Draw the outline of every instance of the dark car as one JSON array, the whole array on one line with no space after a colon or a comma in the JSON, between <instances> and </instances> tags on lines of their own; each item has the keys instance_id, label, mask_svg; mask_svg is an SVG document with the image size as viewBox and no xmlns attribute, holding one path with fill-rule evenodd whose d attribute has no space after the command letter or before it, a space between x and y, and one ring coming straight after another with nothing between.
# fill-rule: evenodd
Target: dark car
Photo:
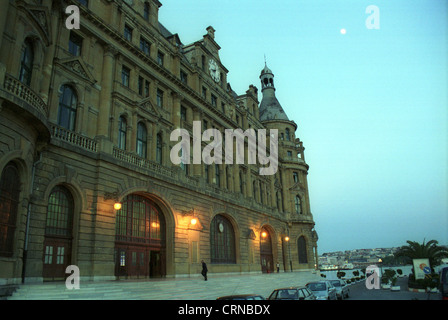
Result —
<instances>
[{"instance_id":1,"label":"dark car","mask_svg":"<svg viewBox=\"0 0 448 320\"><path fill-rule=\"evenodd\" d=\"M308 288L304 287L290 287L286 288L280 288L273 291L269 297L268 300L314 300L316 299L314 295Z\"/></svg>"},{"instance_id":2,"label":"dark car","mask_svg":"<svg viewBox=\"0 0 448 320\"><path fill-rule=\"evenodd\" d=\"M240 295L233 295L218 297L217 300L265 300L265 298L263 296L254 294L244 294Z\"/></svg>"}]
</instances>

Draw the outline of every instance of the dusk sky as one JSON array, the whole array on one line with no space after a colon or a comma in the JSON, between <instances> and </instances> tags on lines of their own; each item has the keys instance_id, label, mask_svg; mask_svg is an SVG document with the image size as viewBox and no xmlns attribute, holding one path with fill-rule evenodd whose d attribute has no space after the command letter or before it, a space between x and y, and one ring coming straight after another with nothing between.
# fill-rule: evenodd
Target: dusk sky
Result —
<instances>
[{"instance_id":1,"label":"dusk sky","mask_svg":"<svg viewBox=\"0 0 448 320\"><path fill-rule=\"evenodd\" d=\"M265 62L275 75L276 96L289 118L298 124L296 135L304 142L306 162L310 165L308 180L312 212L319 237L318 250L320 254L331 251L366 248L401 246L406 244L406 240L419 241L435 239L441 244L448 244L447 156L448 142L448 65L448 2L444 0L368 0L285 0L281 1L263 0L163 0L158 19L171 33L178 33L182 42L188 44L201 39L210 24L215 30L215 40L221 46L220 60L229 71L228 80L236 94L244 94L251 83L261 89L259 76ZM366 22L373 12L365 13L368 5L375 5L379 10L379 29L367 29Z\"/></svg>"}]
</instances>

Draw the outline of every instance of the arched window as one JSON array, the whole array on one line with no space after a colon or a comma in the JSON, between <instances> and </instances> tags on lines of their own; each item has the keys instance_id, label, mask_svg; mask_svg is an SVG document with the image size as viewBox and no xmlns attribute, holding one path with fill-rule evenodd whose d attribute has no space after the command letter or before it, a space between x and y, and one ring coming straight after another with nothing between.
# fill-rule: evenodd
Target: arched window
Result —
<instances>
[{"instance_id":1,"label":"arched window","mask_svg":"<svg viewBox=\"0 0 448 320\"><path fill-rule=\"evenodd\" d=\"M20 191L20 178L17 166L11 162L6 165L1 174L0 181L0 256L9 257L13 256L13 246L14 234L16 226L16 220L18 212Z\"/></svg>"},{"instance_id":2,"label":"arched window","mask_svg":"<svg viewBox=\"0 0 448 320\"><path fill-rule=\"evenodd\" d=\"M61 92L59 100L58 121L58 125L68 130L74 131L75 129L76 114L77 108L77 97L75 92L72 87L67 85L62 85L60 92Z\"/></svg>"},{"instance_id":3,"label":"arched window","mask_svg":"<svg viewBox=\"0 0 448 320\"><path fill-rule=\"evenodd\" d=\"M236 263L235 242L235 235L233 227L230 221L225 217L221 215L216 215L211 223L210 232L211 263Z\"/></svg>"},{"instance_id":4,"label":"arched window","mask_svg":"<svg viewBox=\"0 0 448 320\"><path fill-rule=\"evenodd\" d=\"M295 210L297 214L302 214L302 210L301 199L299 195L296 195L295 200Z\"/></svg>"},{"instance_id":5,"label":"arched window","mask_svg":"<svg viewBox=\"0 0 448 320\"><path fill-rule=\"evenodd\" d=\"M23 83L28 86L30 86L31 82L32 73L34 57L33 43L30 39L26 39L24 45L22 52L20 64L19 80Z\"/></svg>"},{"instance_id":6,"label":"arched window","mask_svg":"<svg viewBox=\"0 0 448 320\"><path fill-rule=\"evenodd\" d=\"M118 131L118 147L123 150L126 150L126 142L127 126L127 122L125 117L124 116L120 116L119 120Z\"/></svg>"},{"instance_id":7,"label":"arched window","mask_svg":"<svg viewBox=\"0 0 448 320\"><path fill-rule=\"evenodd\" d=\"M291 137L289 128L286 128L285 132L286 138L287 141L291 141Z\"/></svg>"},{"instance_id":8,"label":"arched window","mask_svg":"<svg viewBox=\"0 0 448 320\"><path fill-rule=\"evenodd\" d=\"M74 203L73 198L70 192L65 187L61 186L56 186L51 192L49 198L47 213L45 235L48 236L58 236L70 238L72 234L73 215L74 207Z\"/></svg>"},{"instance_id":9,"label":"arched window","mask_svg":"<svg viewBox=\"0 0 448 320\"><path fill-rule=\"evenodd\" d=\"M299 263L308 263L307 252L306 240L305 239L302 235L298 240L298 251Z\"/></svg>"},{"instance_id":10,"label":"arched window","mask_svg":"<svg viewBox=\"0 0 448 320\"><path fill-rule=\"evenodd\" d=\"M162 153L163 155L162 148L162 137L161 133L158 133L156 139L156 162L160 164L162 164Z\"/></svg>"},{"instance_id":11,"label":"arched window","mask_svg":"<svg viewBox=\"0 0 448 320\"><path fill-rule=\"evenodd\" d=\"M156 205L151 200L139 195L129 195L123 200L121 209L116 212L116 241L120 241L144 244L160 244L164 236L164 219Z\"/></svg>"},{"instance_id":12,"label":"arched window","mask_svg":"<svg viewBox=\"0 0 448 320\"><path fill-rule=\"evenodd\" d=\"M147 130L145 125L141 122L139 122L137 128L137 143L136 148L137 154L141 157L146 158L147 154Z\"/></svg>"}]
</instances>

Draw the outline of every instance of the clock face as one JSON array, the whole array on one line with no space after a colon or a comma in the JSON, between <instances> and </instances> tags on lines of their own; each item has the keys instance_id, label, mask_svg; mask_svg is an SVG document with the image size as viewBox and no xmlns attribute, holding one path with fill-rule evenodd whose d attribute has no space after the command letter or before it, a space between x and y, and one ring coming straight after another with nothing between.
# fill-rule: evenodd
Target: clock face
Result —
<instances>
[{"instance_id":1,"label":"clock face","mask_svg":"<svg viewBox=\"0 0 448 320\"><path fill-rule=\"evenodd\" d=\"M215 82L219 82L220 80L220 75L219 68L216 62L212 59L211 59L209 63L209 68L211 77L213 78Z\"/></svg>"}]
</instances>

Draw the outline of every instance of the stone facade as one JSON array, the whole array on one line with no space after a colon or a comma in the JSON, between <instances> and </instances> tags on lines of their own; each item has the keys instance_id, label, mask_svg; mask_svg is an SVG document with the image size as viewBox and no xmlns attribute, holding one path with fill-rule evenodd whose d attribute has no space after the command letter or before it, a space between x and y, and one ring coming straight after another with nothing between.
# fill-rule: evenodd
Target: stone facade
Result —
<instances>
[{"instance_id":1,"label":"stone facade","mask_svg":"<svg viewBox=\"0 0 448 320\"><path fill-rule=\"evenodd\" d=\"M227 80L228 71L219 58L220 47L215 40L215 30L210 26L201 40L188 45L182 43L179 36L168 31L158 20L158 12L162 5L158 0L140 1L62 1L0 0L0 172L4 181L8 165L18 172L20 185L14 209L0 206L2 239L0 262L0 284L54 280L47 266L49 253L48 226L55 199L55 188L61 185L71 196L70 236L65 238L66 251L56 263L78 265L82 279L95 280L116 279L117 264L128 265L136 255L126 255L126 261L117 257L117 211L113 204L125 201L129 195L137 195L150 200L163 218L162 246L154 252L162 254L145 256L144 268L158 258L158 276L189 276L201 272L201 260L207 261L209 273L231 273L272 272L278 261L281 271L315 268L317 263L317 236L310 208L307 180L308 166L305 162L302 143L295 135L297 124L286 118L260 118L258 90L253 84L243 95L235 94ZM227 128L279 129L279 170L274 176L260 176L257 164L223 164L207 166L203 164L174 165L170 160L170 150L177 142L170 141L170 133L180 127L191 133L193 120L222 131ZM233 229L231 255L235 260L219 263L213 256L211 223L217 215L226 220ZM81 17L79 30L66 28L66 6L78 5ZM261 244L266 231L270 240L269 266L262 266ZM134 274L130 272L124 276L150 277L150 273ZM4 183L0 195L6 197L8 186Z\"/></svg>"}]
</instances>

